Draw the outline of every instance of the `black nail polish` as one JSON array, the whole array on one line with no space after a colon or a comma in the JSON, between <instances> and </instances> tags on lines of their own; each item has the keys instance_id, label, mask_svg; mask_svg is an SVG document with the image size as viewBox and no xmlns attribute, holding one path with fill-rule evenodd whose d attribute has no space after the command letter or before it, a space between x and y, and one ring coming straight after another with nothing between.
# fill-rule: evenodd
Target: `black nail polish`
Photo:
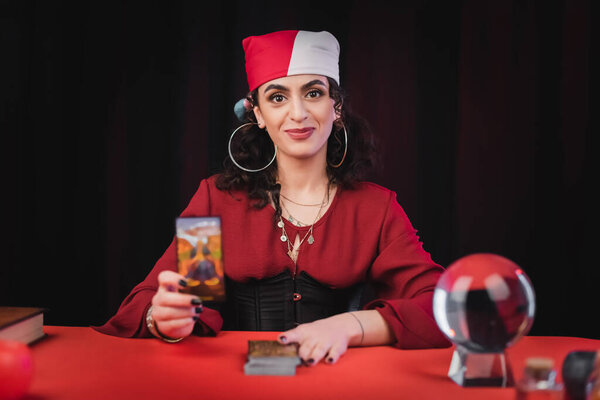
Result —
<instances>
[{"instance_id":1,"label":"black nail polish","mask_svg":"<svg viewBox=\"0 0 600 400\"><path fill-rule=\"evenodd\" d=\"M199 298L194 298L191 300L191 304L194 305L200 305L202 304L202 300Z\"/></svg>"},{"instance_id":2,"label":"black nail polish","mask_svg":"<svg viewBox=\"0 0 600 400\"><path fill-rule=\"evenodd\" d=\"M282 343L286 343L287 342L287 338L286 336L282 336L279 338Z\"/></svg>"},{"instance_id":3,"label":"black nail polish","mask_svg":"<svg viewBox=\"0 0 600 400\"><path fill-rule=\"evenodd\" d=\"M330 358L327 358L327 362L332 363L333 363L334 359L332 357L328 357Z\"/></svg>"},{"instance_id":4,"label":"black nail polish","mask_svg":"<svg viewBox=\"0 0 600 400\"><path fill-rule=\"evenodd\" d=\"M178 280L180 281L178 282L180 286L185 287L187 286L187 281L183 279L180 279L182 280Z\"/></svg>"},{"instance_id":5,"label":"black nail polish","mask_svg":"<svg viewBox=\"0 0 600 400\"><path fill-rule=\"evenodd\" d=\"M201 305L200 307L196 307L195 309L195 313L198 314L203 312L203 308Z\"/></svg>"},{"instance_id":6,"label":"black nail polish","mask_svg":"<svg viewBox=\"0 0 600 400\"><path fill-rule=\"evenodd\" d=\"M199 319L199 317L197 316L193 316L195 317L192 317L194 321L198 321Z\"/></svg>"},{"instance_id":7,"label":"black nail polish","mask_svg":"<svg viewBox=\"0 0 600 400\"><path fill-rule=\"evenodd\" d=\"M311 358L306 362L309 364L314 364L314 360L315 359Z\"/></svg>"}]
</instances>

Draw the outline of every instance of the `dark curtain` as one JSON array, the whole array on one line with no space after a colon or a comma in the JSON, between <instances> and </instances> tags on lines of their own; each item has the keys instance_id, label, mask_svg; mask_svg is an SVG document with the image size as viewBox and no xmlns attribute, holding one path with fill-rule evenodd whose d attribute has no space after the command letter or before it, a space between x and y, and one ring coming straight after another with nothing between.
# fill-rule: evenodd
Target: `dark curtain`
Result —
<instances>
[{"instance_id":1,"label":"dark curtain","mask_svg":"<svg viewBox=\"0 0 600 400\"><path fill-rule=\"evenodd\" d=\"M283 29L329 30L341 43L341 79L354 110L369 121L379 141L382 167L371 179L395 191L434 260L446 266L462 256L477 252L494 252L515 261L529 274L536 291L538 308L532 334L600 337L593 321L599 267L595 257L596 174L592 172L598 127L591 104L597 103L597 64L592 55L599 46L593 20L598 17L597 1L357 1L249 2L151 1L135 3L40 1L0 2L0 79L3 194L0 305L47 306L47 324L83 325L104 323L133 286L142 280L172 239L174 219L186 205L201 179L219 171L225 153L228 136L237 124L231 108L247 91L241 42L245 36Z\"/></svg>"}]
</instances>

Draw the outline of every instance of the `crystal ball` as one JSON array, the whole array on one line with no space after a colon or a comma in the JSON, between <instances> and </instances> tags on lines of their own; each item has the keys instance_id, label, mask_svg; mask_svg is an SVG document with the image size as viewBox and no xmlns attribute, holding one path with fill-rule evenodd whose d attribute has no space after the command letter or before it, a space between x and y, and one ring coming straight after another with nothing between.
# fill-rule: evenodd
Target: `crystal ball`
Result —
<instances>
[{"instance_id":1,"label":"crystal ball","mask_svg":"<svg viewBox=\"0 0 600 400\"><path fill-rule=\"evenodd\" d=\"M521 268L509 259L495 254L479 253L462 257L450 265L440 278L434 291L433 302L434 317L440 329L454 344L474 353L496 353L503 352L505 348L513 344L529 331L533 323L535 311L535 294L530 280Z\"/></svg>"}]
</instances>

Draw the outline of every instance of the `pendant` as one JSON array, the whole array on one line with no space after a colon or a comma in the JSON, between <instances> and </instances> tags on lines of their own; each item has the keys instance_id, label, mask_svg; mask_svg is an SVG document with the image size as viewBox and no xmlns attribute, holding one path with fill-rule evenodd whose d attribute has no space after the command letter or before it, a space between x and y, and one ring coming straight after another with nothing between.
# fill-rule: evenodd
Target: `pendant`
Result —
<instances>
[{"instance_id":1,"label":"pendant","mask_svg":"<svg viewBox=\"0 0 600 400\"><path fill-rule=\"evenodd\" d=\"M280 219L277 224L277 225L279 228L283 228L284 226L284 224L282 220Z\"/></svg>"},{"instance_id":2,"label":"pendant","mask_svg":"<svg viewBox=\"0 0 600 400\"><path fill-rule=\"evenodd\" d=\"M311 246L314 242L314 238L312 234L313 233L311 233L307 240L310 245L311 243Z\"/></svg>"}]
</instances>

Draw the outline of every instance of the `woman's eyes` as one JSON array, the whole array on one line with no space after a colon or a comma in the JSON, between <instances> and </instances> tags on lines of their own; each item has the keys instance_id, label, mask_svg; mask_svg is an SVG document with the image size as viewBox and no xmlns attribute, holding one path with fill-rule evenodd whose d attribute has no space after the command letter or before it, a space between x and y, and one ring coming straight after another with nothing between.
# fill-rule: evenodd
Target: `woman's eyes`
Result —
<instances>
[{"instance_id":1,"label":"woman's eyes","mask_svg":"<svg viewBox=\"0 0 600 400\"><path fill-rule=\"evenodd\" d=\"M305 96L310 99L315 99L320 97L324 94L321 90L317 89L312 89L307 92ZM269 96L269 100L274 103L281 103L286 100L286 98L283 94L279 93L275 93Z\"/></svg>"}]
</instances>

